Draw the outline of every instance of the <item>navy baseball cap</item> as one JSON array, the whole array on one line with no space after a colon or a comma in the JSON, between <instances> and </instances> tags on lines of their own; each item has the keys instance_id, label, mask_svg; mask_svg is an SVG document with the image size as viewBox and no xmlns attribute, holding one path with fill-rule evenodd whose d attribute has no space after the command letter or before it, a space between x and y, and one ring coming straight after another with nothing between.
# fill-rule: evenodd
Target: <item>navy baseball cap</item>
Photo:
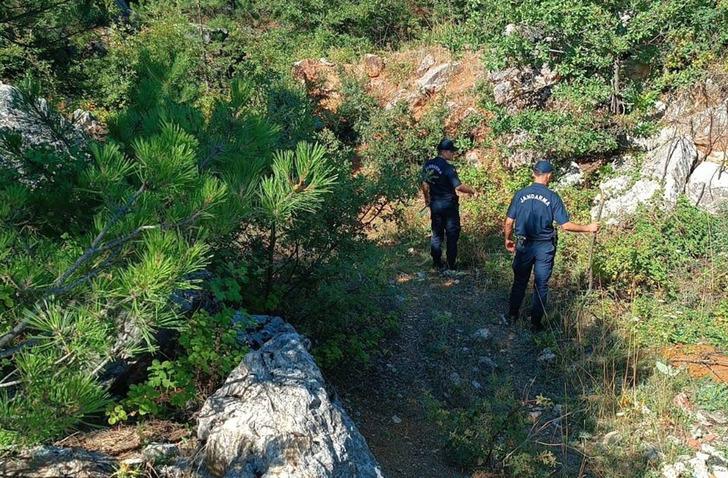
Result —
<instances>
[{"instance_id":1,"label":"navy baseball cap","mask_svg":"<svg viewBox=\"0 0 728 478\"><path fill-rule=\"evenodd\" d=\"M458 148L456 147L454 142L450 139L445 139L441 140L437 147L438 151L458 151Z\"/></svg>"},{"instance_id":2,"label":"navy baseball cap","mask_svg":"<svg viewBox=\"0 0 728 478\"><path fill-rule=\"evenodd\" d=\"M533 171L539 173L545 174L550 173L554 171L554 169L552 165L549 161L543 160L539 160L541 161L537 161L533 167Z\"/></svg>"}]
</instances>

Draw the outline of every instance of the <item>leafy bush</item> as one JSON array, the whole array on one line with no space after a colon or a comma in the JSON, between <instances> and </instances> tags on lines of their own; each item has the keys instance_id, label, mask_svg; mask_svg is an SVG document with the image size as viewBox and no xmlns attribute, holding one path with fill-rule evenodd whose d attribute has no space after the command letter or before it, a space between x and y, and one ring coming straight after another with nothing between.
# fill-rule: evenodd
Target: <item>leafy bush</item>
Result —
<instances>
[{"instance_id":1,"label":"leafy bush","mask_svg":"<svg viewBox=\"0 0 728 478\"><path fill-rule=\"evenodd\" d=\"M616 288L631 291L639 287L666 287L670 285L668 280L673 272L681 270L688 262L696 260L707 260L716 255L725 247L728 228L728 224L724 218L717 218L692 206L686 198L681 198L674 211L661 215L638 214L629 234L616 234L608 238L595 254L594 270L605 283L613 284Z\"/></svg>"},{"instance_id":2,"label":"leafy bush","mask_svg":"<svg viewBox=\"0 0 728 478\"><path fill-rule=\"evenodd\" d=\"M238 365L248 349L240 342L240 337L246 326L245 318L241 313L228 309L213 315L203 311L196 312L186 324L179 337L180 354L170 360L154 360L148 369L148 376L146 382L131 385L127 397L119 404L108 410L109 423L113 424L137 416L168 416L172 413L188 413L198 409L207 396L220 386L229 373Z\"/></svg>"},{"instance_id":3,"label":"leafy bush","mask_svg":"<svg viewBox=\"0 0 728 478\"><path fill-rule=\"evenodd\" d=\"M590 113L582 113L576 114L553 111L546 111L530 109L513 114L507 114L499 109L497 114L492 123L493 132L497 135L509 133L524 132L528 133L529 141L521 146L527 149L539 150L558 159L571 159L589 155L604 154L616 151L618 144L616 136L607 129L603 121Z\"/></svg>"},{"instance_id":4,"label":"leafy bush","mask_svg":"<svg viewBox=\"0 0 728 478\"><path fill-rule=\"evenodd\" d=\"M696 402L701 408L711 411L723 411L728 410L728 384L723 383L708 379L704 379L698 383L697 387L694 393Z\"/></svg>"},{"instance_id":5,"label":"leafy bush","mask_svg":"<svg viewBox=\"0 0 728 478\"><path fill-rule=\"evenodd\" d=\"M368 365L373 354L379 352L382 340L397 330L397 311L393 309L392 293L387 284L388 265L382 252L373 247L366 247L347 257L338 257L319 269L311 278L311 286L301 285L286 306L287 315L303 334L312 337L313 345L312 351L321 367L334 371L342 372Z\"/></svg>"},{"instance_id":6,"label":"leafy bush","mask_svg":"<svg viewBox=\"0 0 728 478\"><path fill-rule=\"evenodd\" d=\"M479 400L466 409L453 411L444 409L433 399L429 399L430 417L436 422L442 433L448 455L455 463L468 469L502 467L512 477L545 477L551 475L556 464L555 457L549 452L538 453L528 442L528 424L522 404L516 399L510 386L501 384L495 387L493 397L486 400Z\"/></svg>"},{"instance_id":7,"label":"leafy bush","mask_svg":"<svg viewBox=\"0 0 728 478\"><path fill-rule=\"evenodd\" d=\"M79 403L72 411L57 406L58 426L48 425L48 435L27 435L33 439L44 439L83 422L81 417L98 413L97 400L85 400L91 387L100 398L106 393L95 380L110 361L127 358L156 348L154 336L158 329L182 327L184 319L169 299L175 291L198 288L194 273L207 266L211 250L209 236L230 234L243 219L256 219L268 234L292 218L316 211L336 180L322 146L300 142L295 152L271 151L278 129L252 110L254 90L245 82L232 82L230 96L213 102L208 118L175 86L182 67L172 52L158 62L142 51L129 108L116 114L110 122L110 139L105 143L71 143L60 125L54 129L59 144L70 145L55 152L19 145L17 136L5 135L4 150L14 161L2 162L0 193L13 207L3 209L0 259L7 274L3 277L4 307L0 345L7 357L15 356L7 371L17 375L17 389L1 398L6 412L0 428L17 434L18 417L43 412L38 401L48 397L47 405L52 410L56 401L42 391L48 381L37 366L25 367L23 363L44 363L53 383L69 403ZM29 87L20 93L20 105L46 124L62 124L55 110L37 108L36 88ZM171 372L162 364L152 370L161 385L175 383L163 378ZM57 174L52 171L61 164L69 165ZM58 218L53 214L58 208L64 213ZM54 201L53 208L39 207ZM79 375L89 382L78 382Z\"/></svg>"}]
</instances>

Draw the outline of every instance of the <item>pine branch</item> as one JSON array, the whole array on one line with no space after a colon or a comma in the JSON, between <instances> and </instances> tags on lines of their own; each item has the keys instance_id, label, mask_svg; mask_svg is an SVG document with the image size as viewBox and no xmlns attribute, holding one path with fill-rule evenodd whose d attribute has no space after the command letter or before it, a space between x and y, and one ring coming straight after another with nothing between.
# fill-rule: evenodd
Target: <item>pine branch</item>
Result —
<instances>
[{"instance_id":1,"label":"pine branch","mask_svg":"<svg viewBox=\"0 0 728 478\"><path fill-rule=\"evenodd\" d=\"M102 252L115 249L136 238L144 231L155 229L168 230L192 224L203 214L203 210L197 211L184 220L174 223L140 226L128 234L103 245L98 245L110 228L113 222L117 222L121 217L127 213L131 206L130 204L124 213L115 215L94 240L92 244L76 262L58 279L54 282L55 286L44 291L38 300L54 295L62 295L72 290L96 276L112 262L115 255L108 258L99 266L70 284L62 284L83 265ZM18 323L11 331L0 337L0 350L28 328L30 320L26 318ZM134 203L145 189L144 184L133 197Z\"/></svg>"}]
</instances>

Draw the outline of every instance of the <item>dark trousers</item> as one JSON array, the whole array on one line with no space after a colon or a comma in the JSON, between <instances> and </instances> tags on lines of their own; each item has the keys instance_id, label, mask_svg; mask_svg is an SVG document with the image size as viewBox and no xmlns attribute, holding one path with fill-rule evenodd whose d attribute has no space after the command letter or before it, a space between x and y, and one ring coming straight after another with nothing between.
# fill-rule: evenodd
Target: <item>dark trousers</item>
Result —
<instances>
[{"instance_id":1,"label":"dark trousers","mask_svg":"<svg viewBox=\"0 0 728 478\"><path fill-rule=\"evenodd\" d=\"M514 280L510 297L510 309L509 314L513 317L518 316L532 270L534 274L534 289L532 303L531 320L534 325L540 325L548 299L548 282L553 270L556 247L555 241L527 241L521 248L517 249L513 262Z\"/></svg>"},{"instance_id":2,"label":"dark trousers","mask_svg":"<svg viewBox=\"0 0 728 478\"><path fill-rule=\"evenodd\" d=\"M446 239L447 257L447 261L448 265L451 269L455 269L457 254L457 244L460 233L460 220L458 203L450 201L444 202L433 201L431 204L431 227L432 231L431 244L431 254L435 265L440 265L442 258L442 244Z\"/></svg>"}]
</instances>

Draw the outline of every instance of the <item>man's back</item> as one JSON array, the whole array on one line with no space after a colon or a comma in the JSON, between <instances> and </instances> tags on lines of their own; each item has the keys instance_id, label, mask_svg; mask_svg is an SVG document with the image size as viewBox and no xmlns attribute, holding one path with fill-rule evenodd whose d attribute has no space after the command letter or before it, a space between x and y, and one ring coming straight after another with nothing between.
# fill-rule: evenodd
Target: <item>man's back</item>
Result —
<instances>
[{"instance_id":1,"label":"man's back","mask_svg":"<svg viewBox=\"0 0 728 478\"><path fill-rule=\"evenodd\" d=\"M448 201L452 202L457 201L457 194L455 190L461 183L453 166L444 159L438 156L425 162L423 169L423 180L429 184L430 190L430 196L432 201Z\"/></svg>"},{"instance_id":2,"label":"man's back","mask_svg":"<svg viewBox=\"0 0 728 478\"><path fill-rule=\"evenodd\" d=\"M515 220L515 235L523 236L530 240L552 240L556 233L553 225L554 221L563 224L569 221L569 216L559 195L542 184L535 183L522 189L515 194L508 211L508 217Z\"/></svg>"}]
</instances>

